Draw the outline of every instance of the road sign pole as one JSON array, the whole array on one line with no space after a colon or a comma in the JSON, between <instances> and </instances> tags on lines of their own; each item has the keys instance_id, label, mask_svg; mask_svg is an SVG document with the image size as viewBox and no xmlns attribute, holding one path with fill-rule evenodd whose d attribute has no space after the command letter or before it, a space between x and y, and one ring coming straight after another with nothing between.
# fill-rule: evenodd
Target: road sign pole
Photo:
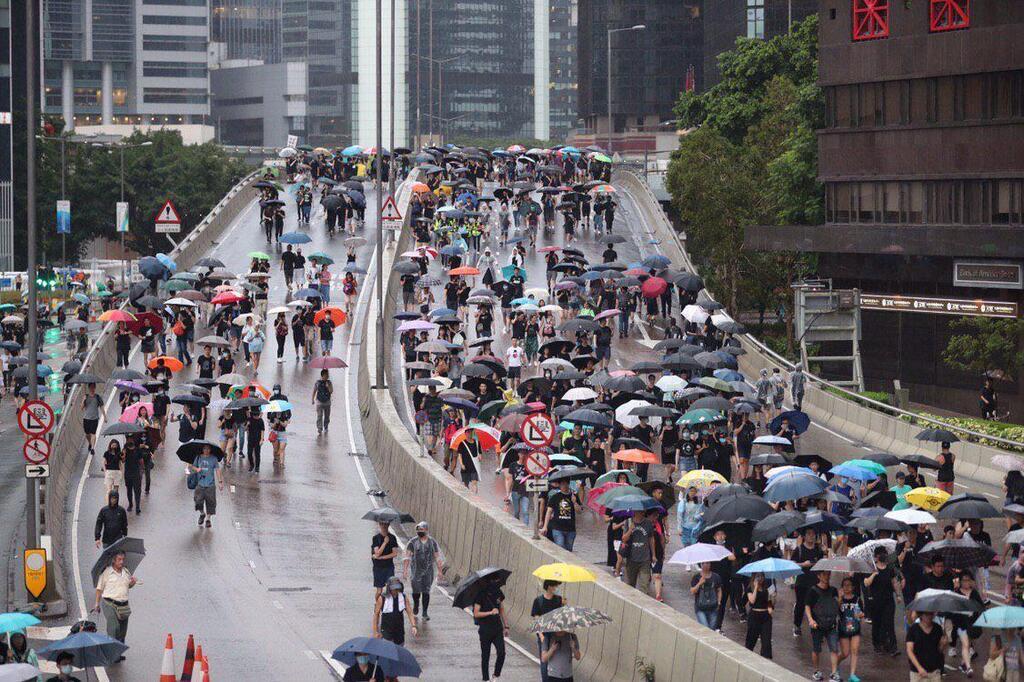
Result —
<instances>
[{"instance_id":1,"label":"road sign pole","mask_svg":"<svg viewBox=\"0 0 1024 682\"><path fill-rule=\"evenodd\" d=\"M36 129L37 125L35 108L36 86L36 65L35 42L31 37L35 35L34 11L25 11L26 54L25 67L26 115L25 119L26 137L26 235L28 294L27 298L28 310L27 328L29 341L28 346L28 379L29 399L37 399L38 330L37 322L37 288L36 284L37 270L36 181ZM38 479L26 480L26 546L31 549L39 548L40 536L38 504Z\"/></svg>"},{"instance_id":2,"label":"road sign pole","mask_svg":"<svg viewBox=\"0 0 1024 682\"><path fill-rule=\"evenodd\" d=\"M535 492L531 494L531 505L534 509L533 530L533 539L540 539L539 526L540 528L540 496Z\"/></svg>"}]
</instances>

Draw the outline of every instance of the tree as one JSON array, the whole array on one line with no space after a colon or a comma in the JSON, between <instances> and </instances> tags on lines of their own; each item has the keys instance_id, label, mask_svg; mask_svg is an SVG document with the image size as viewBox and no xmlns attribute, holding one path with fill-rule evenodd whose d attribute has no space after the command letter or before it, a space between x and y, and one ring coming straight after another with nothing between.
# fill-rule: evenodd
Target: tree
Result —
<instances>
[{"instance_id":1,"label":"tree","mask_svg":"<svg viewBox=\"0 0 1024 682\"><path fill-rule=\"evenodd\" d=\"M817 179L817 147L814 130L822 125L823 100L817 79L817 18L813 16L795 26L793 32L768 41L738 39L735 49L719 56L722 79L706 91L682 93L674 109L681 126L698 130L683 137L669 168L667 185L687 233L695 260L711 268L707 281L730 296L732 310L754 309L762 312L785 305L788 346L792 350L793 326L790 284L814 267L814 257L798 253L752 253L741 250L744 228L755 225L819 224L823 217L823 190ZM703 185L712 177L716 185L712 194ZM696 200L713 202L707 206L694 206ZM729 168L728 173L717 172L716 165Z\"/></svg>"},{"instance_id":2,"label":"tree","mask_svg":"<svg viewBox=\"0 0 1024 682\"><path fill-rule=\"evenodd\" d=\"M949 328L955 332L948 341L942 355L943 362L953 368L977 374L998 370L1012 380L1017 377L1024 366L1024 320L974 317L966 317L951 321Z\"/></svg>"},{"instance_id":3,"label":"tree","mask_svg":"<svg viewBox=\"0 0 1024 682\"><path fill-rule=\"evenodd\" d=\"M149 141L151 146L125 149L125 199L129 204L130 231L126 236L126 246L140 254L148 255L168 248L170 244L154 230L154 217L166 200L170 199L182 215L182 235L191 231L247 171L245 164L230 157L216 144L184 145L180 135L173 131L159 131L144 135L137 133L123 140L127 146ZM72 231L66 238L67 259L74 263L90 241L99 238L118 239L115 226L116 202L120 200L120 152L117 148L65 143L65 196L72 204ZM55 202L60 198L61 154L59 141L41 141L38 146L39 162L38 169L37 220L40 250L39 263L57 263L61 256L61 238L56 232ZM15 251L24 254L25 232L21 223L15 229Z\"/></svg>"}]
</instances>

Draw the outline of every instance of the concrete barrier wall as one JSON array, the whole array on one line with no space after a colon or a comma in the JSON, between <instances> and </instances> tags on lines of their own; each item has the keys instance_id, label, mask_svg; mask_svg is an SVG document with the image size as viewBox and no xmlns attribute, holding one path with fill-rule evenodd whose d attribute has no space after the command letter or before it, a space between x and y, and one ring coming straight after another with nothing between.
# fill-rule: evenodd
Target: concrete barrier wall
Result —
<instances>
[{"instance_id":1,"label":"concrete barrier wall","mask_svg":"<svg viewBox=\"0 0 1024 682\"><path fill-rule=\"evenodd\" d=\"M50 463L50 478L46 481L44 506L45 532L52 539L56 570L52 571L58 593L66 599L71 565L68 557L70 533L76 530L69 525L73 511L75 475L86 447L86 438L82 427L81 406L85 391L85 386L75 385L69 393L59 421L53 433ZM187 269L214 246L224 230L253 199L251 192L244 191L258 178L258 172L254 172L234 186L193 231L168 255L177 262L180 269ZM115 325L107 323L93 342L81 371L107 378L116 367L116 352ZM104 402L114 389L111 384L97 387Z\"/></svg>"},{"instance_id":2,"label":"concrete barrier wall","mask_svg":"<svg viewBox=\"0 0 1024 682\"><path fill-rule=\"evenodd\" d=\"M901 455L917 453L934 456L938 453L938 444L919 441L913 437L925 426L900 419L824 390L822 385L809 380L803 404L804 411L818 424L879 450ZM692 272L696 272L683 241L649 188L639 175L629 171L615 171L612 182L632 199L642 218L660 244L661 249L673 262L685 264ZM957 476L988 484L1001 485L1005 472L990 465L992 457L1007 451L973 442L960 442L955 447ZM748 377L756 379L761 369L779 367L786 371L790 370L745 338L740 337L747 354L739 357L740 370Z\"/></svg>"},{"instance_id":3,"label":"concrete barrier wall","mask_svg":"<svg viewBox=\"0 0 1024 682\"><path fill-rule=\"evenodd\" d=\"M406 428L388 389L375 389L376 345L376 298L372 299L363 321L365 332L358 363L348 371L357 372L358 390L365 440L378 477L401 510L430 522L432 531L444 547L447 563L459 577L484 566L501 566L513 571L505 591L510 622L520 640L533 642L528 634L530 605L541 589L539 583L531 574L539 565L555 562L579 563L579 558L546 540L532 540L530 531L510 516L461 486L432 458L421 456L419 444ZM657 681L750 682L761 680L796 680L800 677L700 625L692 618L637 591L599 571L597 582L564 586L568 603L596 608L612 616L612 624L578 632L584 657L578 665L576 679L606 682L613 680L637 680L636 663L639 658L655 666ZM383 266L389 275L384 314L386 363L391 364L394 337L392 319L398 300L398 276L392 269L396 254L409 247L412 238L407 223L397 242L384 250ZM408 196L400 193L400 207L408 217Z\"/></svg>"}]
</instances>

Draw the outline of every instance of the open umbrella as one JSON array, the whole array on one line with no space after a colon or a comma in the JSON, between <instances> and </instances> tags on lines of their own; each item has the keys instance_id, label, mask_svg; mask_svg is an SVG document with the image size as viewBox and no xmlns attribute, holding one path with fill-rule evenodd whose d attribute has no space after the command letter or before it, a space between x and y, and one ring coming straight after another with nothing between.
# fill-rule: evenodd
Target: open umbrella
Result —
<instances>
[{"instance_id":1,"label":"open umbrella","mask_svg":"<svg viewBox=\"0 0 1024 682\"><path fill-rule=\"evenodd\" d=\"M492 567L487 567L473 572L468 575L457 585L454 593L452 607L461 609L472 606L481 591L491 586L498 587L502 586L511 575L511 571L502 568Z\"/></svg>"},{"instance_id":2,"label":"open umbrella","mask_svg":"<svg viewBox=\"0 0 1024 682\"><path fill-rule=\"evenodd\" d=\"M1024 608L1017 606L999 606L987 610L973 623L977 627L996 629L1012 629L1024 627Z\"/></svg>"},{"instance_id":3,"label":"open umbrella","mask_svg":"<svg viewBox=\"0 0 1024 682\"><path fill-rule=\"evenodd\" d=\"M680 478L676 485L681 488L695 487L700 491L708 490L714 483L723 484L729 483L720 474L712 470L706 469L695 469L687 472Z\"/></svg>"},{"instance_id":4,"label":"open umbrella","mask_svg":"<svg viewBox=\"0 0 1024 682\"><path fill-rule=\"evenodd\" d=\"M595 486L601 486L608 483L612 483L616 482L619 476L625 476L629 484L635 486L641 482L638 475L633 471L625 469L613 469L598 477L595 481Z\"/></svg>"},{"instance_id":5,"label":"open umbrella","mask_svg":"<svg viewBox=\"0 0 1024 682\"><path fill-rule=\"evenodd\" d=\"M115 555L123 552L125 556L125 566L130 573L134 574L146 554L143 538L122 537L104 549L92 568L91 573L93 584L97 583L102 573L111 563Z\"/></svg>"},{"instance_id":6,"label":"open umbrella","mask_svg":"<svg viewBox=\"0 0 1024 682\"><path fill-rule=\"evenodd\" d=\"M952 570L982 567L987 566L997 554L991 547L968 538L934 541L926 544L918 553L921 558L928 559L938 556L943 558L947 567Z\"/></svg>"},{"instance_id":7,"label":"open umbrella","mask_svg":"<svg viewBox=\"0 0 1024 682\"><path fill-rule=\"evenodd\" d=\"M927 428L915 435L915 439L923 441L946 443L958 442L960 440L955 434L948 430L939 428Z\"/></svg>"},{"instance_id":8,"label":"open umbrella","mask_svg":"<svg viewBox=\"0 0 1024 682\"><path fill-rule=\"evenodd\" d=\"M828 485L823 480L814 474L795 471L788 471L771 478L764 492L763 497L770 502L775 503L794 500L815 495L824 491Z\"/></svg>"},{"instance_id":9,"label":"open umbrella","mask_svg":"<svg viewBox=\"0 0 1024 682\"><path fill-rule=\"evenodd\" d=\"M333 651L332 658L350 667L357 665L356 657L362 655L369 656L371 665L377 667L387 677L419 677L422 671L421 667L413 654L407 649L386 639L375 637L356 637L345 642Z\"/></svg>"},{"instance_id":10,"label":"open umbrella","mask_svg":"<svg viewBox=\"0 0 1024 682\"><path fill-rule=\"evenodd\" d=\"M538 617L530 627L530 632L538 633L572 631L578 629L591 627L612 622L611 617L595 609L579 606L563 606Z\"/></svg>"},{"instance_id":11,"label":"open umbrella","mask_svg":"<svg viewBox=\"0 0 1024 682\"><path fill-rule=\"evenodd\" d=\"M137 423L113 422L105 427L102 432L102 435L107 436L129 435L141 433L145 431L146 428Z\"/></svg>"},{"instance_id":12,"label":"open umbrella","mask_svg":"<svg viewBox=\"0 0 1024 682\"><path fill-rule=\"evenodd\" d=\"M39 677L39 670L36 666L26 663L8 663L0 666L0 682L35 682ZM58 678L48 678L52 680Z\"/></svg>"},{"instance_id":13,"label":"open umbrella","mask_svg":"<svg viewBox=\"0 0 1024 682\"><path fill-rule=\"evenodd\" d=\"M846 573L873 573L875 570L874 565L869 561L864 559L847 556L836 556L838 557L824 558L818 561L811 569L813 571L828 571Z\"/></svg>"},{"instance_id":14,"label":"open umbrella","mask_svg":"<svg viewBox=\"0 0 1024 682\"><path fill-rule=\"evenodd\" d=\"M810 422L809 416L803 412L794 410L790 410L782 413L776 417L770 422L768 431L773 432L778 431L781 427L781 423L783 419L787 420L793 430L798 434L802 434L809 428Z\"/></svg>"},{"instance_id":15,"label":"open umbrella","mask_svg":"<svg viewBox=\"0 0 1024 682\"><path fill-rule=\"evenodd\" d=\"M40 619L30 613L15 612L6 613L0 614L0 634L8 634L18 632L23 632L26 628L40 624Z\"/></svg>"},{"instance_id":16,"label":"open umbrella","mask_svg":"<svg viewBox=\"0 0 1024 682\"><path fill-rule=\"evenodd\" d=\"M704 524L708 526L724 522L760 521L773 513L772 507L764 499L752 494L724 497L710 507L704 514Z\"/></svg>"},{"instance_id":17,"label":"open umbrella","mask_svg":"<svg viewBox=\"0 0 1024 682\"><path fill-rule=\"evenodd\" d=\"M948 613L955 613L972 615L983 610L983 605L972 600L966 596L952 591L928 588L919 592L914 600L906 607L908 611Z\"/></svg>"},{"instance_id":18,"label":"open umbrella","mask_svg":"<svg viewBox=\"0 0 1024 682\"><path fill-rule=\"evenodd\" d=\"M177 449L176 453L180 461L190 464L194 462L197 457L201 455L206 447L210 448L214 456L221 460L225 457L225 453L221 447L216 443L208 440L198 439L194 439L181 444Z\"/></svg>"},{"instance_id":19,"label":"open umbrella","mask_svg":"<svg viewBox=\"0 0 1024 682\"><path fill-rule=\"evenodd\" d=\"M780 511L765 517L756 523L752 532L752 540L759 542L771 542L780 537L786 536L805 525L805 517L803 513L796 511Z\"/></svg>"},{"instance_id":20,"label":"open umbrella","mask_svg":"<svg viewBox=\"0 0 1024 682\"><path fill-rule=\"evenodd\" d=\"M964 493L949 497L938 510L936 517L942 519L974 519L997 518L1002 515L986 498L980 495L968 493Z\"/></svg>"},{"instance_id":21,"label":"open umbrella","mask_svg":"<svg viewBox=\"0 0 1024 682\"><path fill-rule=\"evenodd\" d=\"M55 661L59 655L66 652L74 656L75 665L81 667L106 667L115 664L128 647L121 642L110 637L103 633L82 631L71 635L65 638L51 643L37 650L37 654L46 660Z\"/></svg>"},{"instance_id":22,"label":"open umbrella","mask_svg":"<svg viewBox=\"0 0 1024 682\"><path fill-rule=\"evenodd\" d=\"M769 579L783 579L803 574L803 568L795 562L778 558L767 558L762 560L751 562L736 572L740 575L751 576L758 573L762 574Z\"/></svg>"},{"instance_id":23,"label":"open umbrella","mask_svg":"<svg viewBox=\"0 0 1024 682\"><path fill-rule=\"evenodd\" d=\"M949 493L937 488L931 487L919 487L908 492L905 497L906 501L916 506L929 511L937 511L950 497Z\"/></svg>"},{"instance_id":24,"label":"open umbrella","mask_svg":"<svg viewBox=\"0 0 1024 682\"><path fill-rule=\"evenodd\" d=\"M365 513L361 518L364 520L370 520L375 522L400 523L410 523L414 521L413 517L408 514L402 513L390 507L380 507L382 508L373 509Z\"/></svg>"},{"instance_id":25,"label":"open umbrella","mask_svg":"<svg viewBox=\"0 0 1024 682\"><path fill-rule=\"evenodd\" d=\"M690 566L708 562L715 562L726 558L732 555L732 551L721 545L698 542L676 551L666 563L671 564L677 564Z\"/></svg>"}]
</instances>

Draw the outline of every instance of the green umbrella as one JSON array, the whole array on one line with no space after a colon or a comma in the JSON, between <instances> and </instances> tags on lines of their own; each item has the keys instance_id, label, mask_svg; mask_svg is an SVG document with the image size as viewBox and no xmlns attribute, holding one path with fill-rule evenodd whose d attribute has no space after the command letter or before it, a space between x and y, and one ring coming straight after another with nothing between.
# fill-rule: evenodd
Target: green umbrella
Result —
<instances>
[{"instance_id":1,"label":"green umbrella","mask_svg":"<svg viewBox=\"0 0 1024 682\"><path fill-rule=\"evenodd\" d=\"M316 262L320 262L325 263L329 265L334 263L334 259L325 253L320 251L310 254L307 258L308 260Z\"/></svg>"},{"instance_id":2,"label":"green umbrella","mask_svg":"<svg viewBox=\"0 0 1024 682\"><path fill-rule=\"evenodd\" d=\"M612 501L626 495L638 495L647 496L647 493L634 485L617 486L606 491L597 498L596 502L602 506L609 506ZM613 482L614 480L607 482Z\"/></svg>"},{"instance_id":3,"label":"green umbrella","mask_svg":"<svg viewBox=\"0 0 1024 682\"><path fill-rule=\"evenodd\" d=\"M697 381L702 385L715 391L728 392L734 392L735 390L729 383L721 379L714 377L702 377Z\"/></svg>"},{"instance_id":4,"label":"green umbrella","mask_svg":"<svg viewBox=\"0 0 1024 682\"><path fill-rule=\"evenodd\" d=\"M886 468L879 463L870 460L862 459L854 459L846 462L847 465L853 466L870 471L881 476L886 473Z\"/></svg>"},{"instance_id":5,"label":"green umbrella","mask_svg":"<svg viewBox=\"0 0 1024 682\"><path fill-rule=\"evenodd\" d=\"M624 473L627 477L627 480L631 486L635 486L641 482L639 476L630 470L622 469L618 469L616 470L611 470L597 478L595 482L595 487L608 483L616 482L619 475Z\"/></svg>"},{"instance_id":6,"label":"green umbrella","mask_svg":"<svg viewBox=\"0 0 1024 682\"><path fill-rule=\"evenodd\" d=\"M505 400L495 400L487 403L483 406L477 416L478 419L483 422L488 422L494 417L498 415L504 409L507 404Z\"/></svg>"},{"instance_id":7,"label":"green umbrella","mask_svg":"<svg viewBox=\"0 0 1024 682\"><path fill-rule=\"evenodd\" d=\"M16 310L16 306L8 303L9 304L0 304L0 312L4 313Z\"/></svg>"},{"instance_id":8,"label":"green umbrella","mask_svg":"<svg viewBox=\"0 0 1024 682\"><path fill-rule=\"evenodd\" d=\"M181 272L173 275L170 279L174 279L190 281L198 281L199 275L195 273L191 272Z\"/></svg>"},{"instance_id":9,"label":"green umbrella","mask_svg":"<svg viewBox=\"0 0 1024 682\"><path fill-rule=\"evenodd\" d=\"M687 412L680 417L676 424L691 426L697 424L703 424L712 423L718 421L722 421L726 418L718 412L710 409L698 408Z\"/></svg>"},{"instance_id":10,"label":"green umbrella","mask_svg":"<svg viewBox=\"0 0 1024 682\"><path fill-rule=\"evenodd\" d=\"M612 159L607 156L603 154L598 153L591 156L592 160L605 163L612 163Z\"/></svg>"},{"instance_id":11,"label":"green umbrella","mask_svg":"<svg viewBox=\"0 0 1024 682\"><path fill-rule=\"evenodd\" d=\"M600 611L586 607L576 606L564 606L547 613L535 620L529 631L538 633L572 631L583 628L587 628L612 622L612 618Z\"/></svg>"},{"instance_id":12,"label":"green umbrella","mask_svg":"<svg viewBox=\"0 0 1024 682\"><path fill-rule=\"evenodd\" d=\"M270 261L270 256L263 252L258 251L254 251L249 253L247 257L250 259L254 259Z\"/></svg>"},{"instance_id":13,"label":"green umbrella","mask_svg":"<svg viewBox=\"0 0 1024 682\"><path fill-rule=\"evenodd\" d=\"M192 288L192 284L185 280L173 279L166 282L166 290L169 292L175 292L190 289Z\"/></svg>"}]
</instances>

